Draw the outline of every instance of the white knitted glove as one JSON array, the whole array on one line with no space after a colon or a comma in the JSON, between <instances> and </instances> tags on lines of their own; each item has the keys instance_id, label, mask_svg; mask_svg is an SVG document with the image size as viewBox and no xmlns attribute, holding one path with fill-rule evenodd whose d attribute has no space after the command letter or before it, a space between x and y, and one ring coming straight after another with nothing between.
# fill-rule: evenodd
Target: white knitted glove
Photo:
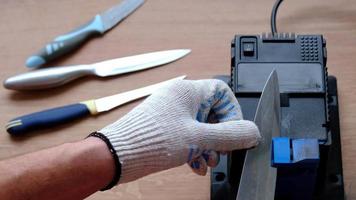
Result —
<instances>
[{"instance_id":1,"label":"white knitted glove","mask_svg":"<svg viewBox=\"0 0 356 200\"><path fill-rule=\"evenodd\" d=\"M122 166L121 177L119 183L130 182L146 175L182 165L188 162L195 172L202 175L206 175L207 165L214 166L218 163L218 152L225 152L237 149L248 148L257 145L260 138L259 132L254 122L242 120L242 114L237 100L227 84L218 80L202 80L198 81L180 80L171 83L157 91L126 115L114 123L98 131L107 137L116 151ZM208 116L219 122L214 124L208 124Z\"/></svg>"}]
</instances>

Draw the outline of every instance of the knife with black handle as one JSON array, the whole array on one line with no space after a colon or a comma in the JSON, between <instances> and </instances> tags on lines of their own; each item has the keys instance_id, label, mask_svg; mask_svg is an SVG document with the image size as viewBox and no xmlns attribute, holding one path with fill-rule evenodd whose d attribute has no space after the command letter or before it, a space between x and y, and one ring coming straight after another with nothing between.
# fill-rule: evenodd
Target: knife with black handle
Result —
<instances>
[{"instance_id":1,"label":"knife with black handle","mask_svg":"<svg viewBox=\"0 0 356 200\"><path fill-rule=\"evenodd\" d=\"M55 59L76 49L80 46L86 41L92 37L103 34L112 28L121 21L125 18L142 4L145 0L124 0L123 2L113 7L102 13L95 16L91 21L84 25L66 34L60 36L56 38L42 49L36 54L29 57L26 62L26 66L32 68L39 67Z\"/></svg>"}]
</instances>

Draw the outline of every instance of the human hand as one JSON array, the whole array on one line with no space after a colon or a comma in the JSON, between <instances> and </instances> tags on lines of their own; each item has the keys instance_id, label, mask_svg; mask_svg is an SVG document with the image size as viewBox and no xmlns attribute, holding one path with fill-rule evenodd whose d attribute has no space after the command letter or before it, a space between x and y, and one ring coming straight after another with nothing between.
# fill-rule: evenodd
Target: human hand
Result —
<instances>
[{"instance_id":1,"label":"human hand","mask_svg":"<svg viewBox=\"0 0 356 200\"><path fill-rule=\"evenodd\" d=\"M122 167L120 183L130 182L149 174L182 165L187 162L197 174L205 175L207 171L207 166L213 167L217 165L220 152L226 152L238 149L249 148L257 145L260 138L259 130L254 123L243 119L240 107L232 91L224 82L217 80L201 80L197 81L179 80L171 83L157 91L126 115L117 121L98 131L108 139L118 155ZM207 122L211 120L219 122L212 124Z\"/></svg>"}]
</instances>

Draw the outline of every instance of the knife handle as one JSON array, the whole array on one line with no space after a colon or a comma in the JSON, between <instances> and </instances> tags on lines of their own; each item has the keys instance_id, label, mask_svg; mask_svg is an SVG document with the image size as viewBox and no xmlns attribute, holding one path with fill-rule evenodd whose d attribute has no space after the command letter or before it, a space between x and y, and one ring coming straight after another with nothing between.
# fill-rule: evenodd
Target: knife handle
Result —
<instances>
[{"instance_id":1,"label":"knife handle","mask_svg":"<svg viewBox=\"0 0 356 200\"><path fill-rule=\"evenodd\" d=\"M80 65L76 66L60 67L46 69L42 69L17 75L9 78L5 80L3 84L5 88L9 89L18 90L26 90L43 89L56 87L64 84L78 78L83 76L96 74L95 73L93 66L89 65Z\"/></svg>"},{"instance_id":2,"label":"knife handle","mask_svg":"<svg viewBox=\"0 0 356 200\"><path fill-rule=\"evenodd\" d=\"M14 119L8 122L6 126L7 132L12 135L19 135L35 130L52 127L58 125L86 116L90 114L97 114L94 101L91 100L86 102L73 104L65 106L42 111L22 116Z\"/></svg>"},{"instance_id":3,"label":"knife handle","mask_svg":"<svg viewBox=\"0 0 356 200\"><path fill-rule=\"evenodd\" d=\"M34 68L39 67L55 59L76 49L80 46L87 40L93 36L98 35L104 33L104 29L102 21L100 15L96 15L95 18L86 24L66 34L57 37L52 42L48 44L35 55L29 57L26 62L26 66L30 68Z\"/></svg>"}]
</instances>

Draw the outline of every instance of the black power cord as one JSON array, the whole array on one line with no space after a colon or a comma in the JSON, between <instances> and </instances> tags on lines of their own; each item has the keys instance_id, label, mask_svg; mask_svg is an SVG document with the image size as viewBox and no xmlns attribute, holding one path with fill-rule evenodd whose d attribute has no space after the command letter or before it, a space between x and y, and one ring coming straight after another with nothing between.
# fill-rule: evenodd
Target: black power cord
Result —
<instances>
[{"instance_id":1,"label":"black power cord","mask_svg":"<svg viewBox=\"0 0 356 200\"><path fill-rule=\"evenodd\" d=\"M279 7L283 0L277 0L274 5L272 10L271 19L271 27L272 35L275 36L273 35L277 34L276 21L276 19L277 11Z\"/></svg>"}]
</instances>

